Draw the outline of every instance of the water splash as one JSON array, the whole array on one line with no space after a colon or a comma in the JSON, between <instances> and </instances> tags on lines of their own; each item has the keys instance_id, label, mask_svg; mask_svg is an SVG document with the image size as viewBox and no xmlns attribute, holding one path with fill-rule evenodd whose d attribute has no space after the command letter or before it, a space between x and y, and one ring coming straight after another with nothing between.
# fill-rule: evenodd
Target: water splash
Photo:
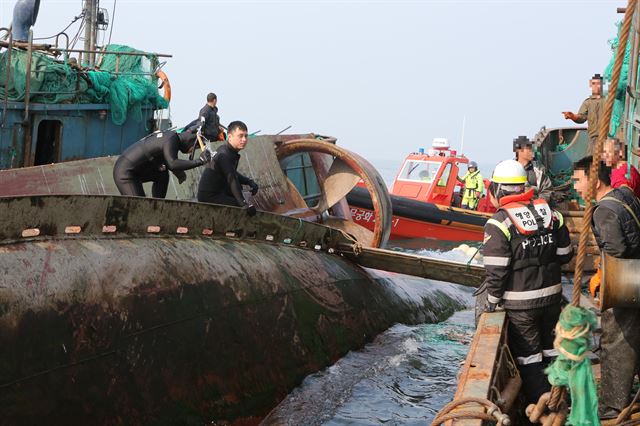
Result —
<instances>
[{"instance_id":1,"label":"water splash","mask_svg":"<svg viewBox=\"0 0 640 426\"><path fill-rule=\"evenodd\" d=\"M457 313L443 323L414 326L396 325L381 335L360 351L352 352L327 369L307 377L265 420L265 424L308 425L377 424L424 424L435 417L438 410L454 396L457 373L465 357L474 331L472 310Z\"/></svg>"}]
</instances>

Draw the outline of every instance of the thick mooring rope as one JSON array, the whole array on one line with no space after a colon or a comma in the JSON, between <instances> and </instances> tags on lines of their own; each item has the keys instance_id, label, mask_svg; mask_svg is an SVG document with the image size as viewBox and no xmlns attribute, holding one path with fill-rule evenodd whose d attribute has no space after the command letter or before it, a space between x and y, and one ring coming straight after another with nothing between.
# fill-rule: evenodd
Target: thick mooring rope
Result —
<instances>
[{"instance_id":1,"label":"thick mooring rope","mask_svg":"<svg viewBox=\"0 0 640 426\"><path fill-rule=\"evenodd\" d=\"M594 197L603 145L608 135L613 107L614 102L620 77L620 73L623 63L624 55L634 13L636 6L636 0L629 0L628 3L619 37L619 42L612 72L612 78L609 88L609 92L606 99L604 117L599 118L600 124L599 132L593 152L593 162L589 171L590 183L585 201L585 210L582 227L579 239L578 250L574 274L574 281L571 305L579 306L581 290L582 273L586 255L587 242L591 234L591 223L593 211L593 206L592 201Z\"/></svg>"},{"instance_id":2,"label":"thick mooring rope","mask_svg":"<svg viewBox=\"0 0 640 426\"><path fill-rule=\"evenodd\" d=\"M587 243L591 233L591 223L593 212L593 206L592 201L594 197L603 145L608 135L613 107L620 77L620 73L622 66L628 38L636 5L636 0L629 0L620 33L610 86L605 105L604 116L600 118L599 134L593 149L593 161L589 173L590 183L585 201L585 211L579 239L578 250L574 273L574 278L571 304L577 307L580 303L580 299L582 283L582 276L586 255ZM553 385L548 406L552 409L559 406L561 401L565 398L566 392L564 388Z\"/></svg>"}]
</instances>

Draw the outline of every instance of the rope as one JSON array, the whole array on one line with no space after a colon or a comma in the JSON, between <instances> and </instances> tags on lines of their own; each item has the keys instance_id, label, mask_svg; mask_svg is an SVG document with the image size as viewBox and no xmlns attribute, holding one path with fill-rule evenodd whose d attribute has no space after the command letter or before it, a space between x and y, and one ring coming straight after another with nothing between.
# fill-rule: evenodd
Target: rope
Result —
<instances>
[{"instance_id":1,"label":"rope","mask_svg":"<svg viewBox=\"0 0 640 426\"><path fill-rule=\"evenodd\" d=\"M636 393L633 399L629 405L620 413L616 419L616 425L623 423L625 423L631 413L634 406L640 395L640 388Z\"/></svg>"},{"instance_id":2,"label":"rope","mask_svg":"<svg viewBox=\"0 0 640 426\"><path fill-rule=\"evenodd\" d=\"M431 426L437 426L447 420L466 419L480 419L493 422L497 421L498 425L506 424L505 425L511 424L508 416L502 413L497 405L485 398L471 397L465 397L451 402L445 405L436 416L434 420L432 421ZM476 403L487 408L487 412L479 411L463 410L456 412L450 412L457 407L469 403Z\"/></svg>"},{"instance_id":3,"label":"rope","mask_svg":"<svg viewBox=\"0 0 640 426\"><path fill-rule=\"evenodd\" d=\"M587 189L587 196L585 200L585 212L583 220L582 228L579 239L578 252L574 274L574 283L571 303L575 306L579 306L581 290L582 274L586 255L587 243L591 233L591 223L593 211L593 207L592 200L595 194L595 190L602 152L603 144L608 135L613 106L618 85L620 78L620 72L623 64L623 60L633 16L636 6L636 0L629 0L625 13L624 19L620 34L620 37L613 68L609 92L606 99L604 117L600 119L600 125L599 134L593 152L593 160L589 173L590 185Z\"/></svg>"},{"instance_id":4,"label":"rope","mask_svg":"<svg viewBox=\"0 0 640 426\"><path fill-rule=\"evenodd\" d=\"M474 258L476 257L480 250L484 245L485 244L481 244L481 246L477 247L474 253L465 264L469 267Z\"/></svg>"}]
</instances>

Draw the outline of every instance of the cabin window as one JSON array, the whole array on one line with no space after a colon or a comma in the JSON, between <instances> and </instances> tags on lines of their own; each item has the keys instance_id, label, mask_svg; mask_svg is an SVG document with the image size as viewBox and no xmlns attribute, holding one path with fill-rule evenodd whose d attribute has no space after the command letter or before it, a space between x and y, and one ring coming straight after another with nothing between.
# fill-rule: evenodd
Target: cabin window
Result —
<instances>
[{"instance_id":1,"label":"cabin window","mask_svg":"<svg viewBox=\"0 0 640 426\"><path fill-rule=\"evenodd\" d=\"M444 169L440 178L438 181L437 185L445 188L449 179L449 175L451 171L451 167L452 168L450 163L445 164L445 169Z\"/></svg>"},{"instance_id":2,"label":"cabin window","mask_svg":"<svg viewBox=\"0 0 640 426\"><path fill-rule=\"evenodd\" d=\"M431 183L435 178L438 172L441 162L417 161L407 161L404 166L400 174L398 179L411 181Z\"/></svg>"},{"instance_id":3,"label":"cabin window","mask_svg":"<svg viewBox=\"0 0 640 426\"><path fill-rule=\"evenodd\" d=\"M298 153L290 156L282 160L280 163L282 169L285 174L291 181L297 189L309 207L317 206L321 193L320 187L308 153Z\"/></svg>"},{"instance_id":4,"label":"cabin window","mask_svg":"<svg viewBox=\"0 0 640 426\"><path fill-rule=\"evenodd\" d=\"M41 120L38 126L34 163L34 165L44 165L59 162L60 158L60 143L62 124L60 120Z\"/></svg>"}]
</instances>

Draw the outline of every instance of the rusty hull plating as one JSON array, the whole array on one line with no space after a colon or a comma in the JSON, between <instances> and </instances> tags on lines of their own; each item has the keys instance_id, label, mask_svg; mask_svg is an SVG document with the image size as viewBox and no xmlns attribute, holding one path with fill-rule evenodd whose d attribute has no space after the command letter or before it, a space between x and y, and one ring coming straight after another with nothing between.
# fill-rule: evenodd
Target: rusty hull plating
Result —
<instances>
[{"instance_id":1,"label":"rusty hull plating","mask_svg":"<svg viewBox=\"0 0 640 426\"><path fill-rule=\"evenodd\" d=\"M215 419L231 420L265 414L306 375L332 363L348 351L360 346L397 321L411 322L444 317L463 303L432 288L421 304L405 299L402 288L382 276L378 277L333 253L333 248L348 241L344 234L329 227L262 212L251 220L238 208L174 201L123 197L70 195L0 198L0 251L2 270L0 285L0 403L3 408L0 424L36 424L44 419L53 424L97 424L202 423Z\"/></svg>"}]
</instances>

